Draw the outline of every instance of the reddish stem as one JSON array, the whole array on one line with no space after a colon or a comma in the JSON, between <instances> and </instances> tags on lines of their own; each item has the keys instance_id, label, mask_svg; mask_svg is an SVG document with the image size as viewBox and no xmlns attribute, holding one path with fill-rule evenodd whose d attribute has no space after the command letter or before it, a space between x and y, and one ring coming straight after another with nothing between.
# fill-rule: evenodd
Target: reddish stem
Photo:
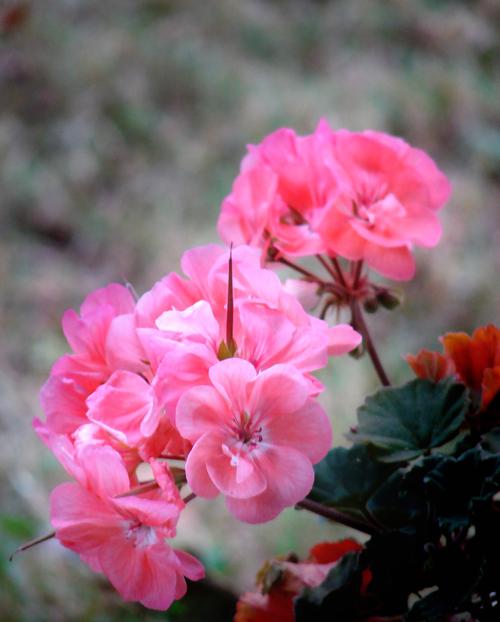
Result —
<instances>
[{"instance_id":1,"label":"reddish stem","mask_svg":"<svg viewBox=\"0 0 500 622\"><path fill-rule=\"evenodd\" d=\"M338 280L344 287L344 289L347 285L343 271L341 266L337 258L335 257L330 257L331 262L335 271Z\"/></svg>"},{"instance_id":2,"label":"reddish stem","mask_svg":"<svg viewBox=\"0 0 500 622\"><path fill-rule=\"evenodd\" d=\"M55 531L50 533L43 536L29 541L17 548L9 557L9 561L12 561L15 555L26 550L55 537Z\"/></svg>"},{"instance_id":3,"label":"reddish stem","mask_svg":"<svg viewBox=\"0 0 500 622\"><path fill-rule=\"evenodd\" d=\"M322 504L306 498L297 504L295 507L305 509L316 514L367 534L370 535L377 533L377 529L373 526L359 519L347 515L333 508L322 505Z\"/></svg>"},{"instance_id":4,"label":"reddish stem","mask_svg":"<svg viewBox=\"0 0 500 622\"><path fill-rule=\"evenodd\" d=\"M322 286L326 286L327 284L325 281L315 274L283 257L280 257L274 260L293 269L309 279L310 280L316 282Z\"/></svg>"},{"instance_id":5,"label":"reddish stem","mask_svg":"<svg viewBox=\"0 0 500 622\"><path fill-rule=\"evenodd\" d=\"M365 321L360 307L358 302L355 298L351 298L351 305L352 319L355 328L359 329L363 337L366 349L371 359L377 374L383 386L390 386L391 384L379 357L371 337L369 330Z\"/></svg>"}]
</instances>

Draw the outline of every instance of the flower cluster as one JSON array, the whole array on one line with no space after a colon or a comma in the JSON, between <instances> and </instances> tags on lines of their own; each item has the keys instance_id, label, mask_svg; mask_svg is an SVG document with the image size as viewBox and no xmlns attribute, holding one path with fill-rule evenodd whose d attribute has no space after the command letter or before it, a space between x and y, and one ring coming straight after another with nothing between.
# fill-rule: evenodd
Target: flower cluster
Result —
<instances>
[{"instance_id":1,"label":"flower cluster","mask_svg":"<svg viewBox=\"0 0 500 622\"><path fill-rule=\"evenodd\" d=\"M287 256L302 256L329 253L350 260L361 260L384 276L398 280L409 280L414 275L415 265L411 250L413 246L434 247L441 237L441 226L436 213L446 202L450 194L450 185L446 177L423 151L411 147L401 139L375 131L351 132L346 130L334 131L322 120L313 134L299 137L292 129L281 129L266 137L259 146L250 146L230 195L224 200L218 226L222 238L228 242L258 245L273 258L277 252Z\"/></svg>"},{"instance_id":2,"label":"flower cluster","mask_svg":"<svg viewBox=\"0 0 500 622\"><path fill-rule=\"evenodd\" d=\"M301 501L310 492L314 477L312 466L324 457L331 446L330 421L316 399L323 387L311 373L326 366L330 356L346 353L360 344L361 336L348 325L332 326L307 314L272 271L261 267L259 250L243 246L230 250L213 245L188 250L181 261L186 278L171 272L136 302L128 289L115 283L89 294L78 313L70 309L63 316L63 330L73 352L58 359L40 395L47 421L34 421L37 432L77 483L59 485L51 495L51 519L57 538L96 570L104 572L125 600L137 600L149 607L163 609L186 591L185 578L198 579L204 575L201 563L166 543L174 535L184 504L178 490L186 481L194 495L210 498L223 493L229 511L242 521L257 523L271 520L285 508ZM145 483L138 480L137 468L146 462L154 477ZM185 470L168 468L168 460L185 461Z\"/></svg>"},{"instance_id":3,"label":"flower cluster","mask_svg":"<svg viewBox=\"0 0 500 622\"><path fill-rule=\"evenodd\" d=\"M330 357L360 349L362 338L383 384L389 383L370 338L361 309L392 308L399 300L393 291L368 279L362 268L366 265L392 279L407 280L414 274L413 245L435 246L442 230L436 213L448 199L450 184L427 155L394 137L374 132L332 131L323 120L311 136L300 137L287 128L277 131L255 147L250 147L230 195L223 202L218 231L231 248L209 245L188 250L182 258L183 274L170 273L137 300L126 286L111 284L88 295L79 311L65 312L61 325L72 352L57 360L40 394L46 421L35 420L35 430L75 481L58 486L51 494L51 521L59 542L76 552L93 570L104 573L125 600L134 600L154 609L164 609L186 592L186 579L197 580L205 574L200 561L170 546L185 504L196 496L211 498L223 494L229 512L242 522L259 523L275 518L284 508L302 503L314 485L314 466L328 454L332 439L329 419L317 399L324 387L313 374L327 365ZM334 546L333 558L304 565L316 578L299 582L291 592L320 583L345 550ZM282 284L275 271L265 268L266 262L281 262L298 271L302 278ZM329 306L350 308L350 324L329 325L324 319ZM318 256L325 278L293 263L294 257ZM323 294L327 298L319 319L307 313ZM301 565L287 567L293 576ZM291 614L291 596L286 609Z\"/></svg>"}]
</instances>

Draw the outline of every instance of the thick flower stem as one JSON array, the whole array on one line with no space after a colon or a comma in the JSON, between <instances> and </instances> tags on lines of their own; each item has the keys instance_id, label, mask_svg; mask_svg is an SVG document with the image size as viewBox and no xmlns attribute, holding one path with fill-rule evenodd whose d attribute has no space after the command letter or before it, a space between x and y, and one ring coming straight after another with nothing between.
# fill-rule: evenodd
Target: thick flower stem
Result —
<instances>
[{"instance_id":1,"label":"thick flower stem","mask_svg":"<svg viewBox=\"0 0 500 622\"><path fill-rule=\"evenodd\" d=\"M369 330L363 316L361 309L357 300L352 298L351 303L351 308L353 324L362 334L367 351L371 359L377 374L383 386L390 386L391 383L385 371L372 340Z\"/></svg>"},{"instance_id":2,"label":"thick flower stem","mask_svg":"<svg viewBox=\"0 0 500 622\"><path fill-rule=\"evenodd\" d=\"M306 509L311 512L331 520L369 535L373 535L378 532L375 527L361 520L349 516L333 508L322 505L322 504L306 498L297 504L296 508Z\"/></svg>"}]
</instances>

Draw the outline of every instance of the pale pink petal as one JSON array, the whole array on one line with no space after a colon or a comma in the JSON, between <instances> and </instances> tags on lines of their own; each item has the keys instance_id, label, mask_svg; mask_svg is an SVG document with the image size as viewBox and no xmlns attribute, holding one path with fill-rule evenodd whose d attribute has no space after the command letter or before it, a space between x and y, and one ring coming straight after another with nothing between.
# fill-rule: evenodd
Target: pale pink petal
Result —
<instances>
[{"instance_id":1,"label":"pale pink petal","mask_svg":"<svg viewBox=\"0 0 500 622\"><path fill-rule=\"evenodd\" d=\"M246 498L255 496L264 491L267 485L266 478L258 466L253 461L251 455L247 453L244 449L233 448L233 452L223 445L219 445L207 460L206 469L213 483L222 494L232 496L238 498Z\"/></svg>"},{"instance_id":2,"label":"pale pink petal","mask_svg":"<svg viewBox=\"0 0 500 622\"><path fill-rule=\"evenodd\" d=\"M257 422L266 422L277 416L296 411L302 407L309 395L309 384L293 365L276 365L260 373L251 386L251 392L248 409Z\"/></svg>"},{"instance_id":3,"label":"pale pink petal","mask_svg":"<svg viewBox=\"0 0 500 622\"><path fill-rule=\"evenodd\" d=\"M266 475L268 482L268 488L261 494L248 499L226 498L226 504L228 508L239 520L254 524L268 521L276 517L285 507L294 505L304 498L311 490L314 480L314 472L310 462L302 453L290 447L271 447L261 450L256 460L262 470Z\"/></svg>"},{"instance_id":4,"label":"pale pink petal","mask_svg":"<svg viewBox=\"0 0 500 622\"><path fill-rule=\"evenodd\" d=\"M287 446L292 447L308 457L313 464L319 462L327 453L331 447L332 441L331 425L329 419L321 406L314 399L308 399L306 403L297 411L280 415L271 419L265 424L264 441L273 445Z\"/></svg>"},{"instance_id":5,"label":"pale pink petal","mask_svg":"<svg viewBox=\"0 0 500 622\"><path fill-rule=\"evenodd\" d=\"M215 388L233 410L239 413L244 411L247 405L247 384L256 377L256 371L252 364L245 360L237 358L231 358L222 361L212 366L209 371L209 378Z\"/></svg>"},{"instance_id":6,"label":"pale pink petal","mask_svg":"<svg viewBox=\"0 0 500 622\"><path fill-rule=\"evenodd\" d=\"M176 425L182 436L188 439L192 442L196 441L207 432L217 433L225 423L230 422L232 417L227 404L213 387L205 386L199 386L191 389L182 395L177 405L176 414Z\"/></svg>"},{"instance_id":7,"label":"pale pink petal","mask_svg":"<svg viewBox=\"0 0 500 622\"><path fill-rule=\"evenodd\" d=\"M363 337L348 324L340 324L329 328L328 354L331 356L339 356L351 351L359 345Z\"/></svg>"},{"instance_id":8,"label":"pale pink petal","mask_svg":"<svg viewBox=\"0 0 500 622\"><path fill-rule=\"evenodd\" d=\"M193 305L182 311L172 310L166 311L160 315L156 321L156 325L160 330L177 335L181 339L187 338L201 340L213 344L217 349L219 337L219 325L214 316L210 304L204 300L200 300Z\"/></svg>"},{"instance_id":9,"label":"pale pink petal","mask_svg":"<svg viewBox=\"0 0 500 622\"><path fill-rule=\"evenodd\" d=\"M197 441L189 453L186 463L186 475L188 483L194 493L201 497L210 498L216 497L219 493L219 491L214 484L207 471L207 461L215 454L216 454L224 441L224 437L206 434Z\"/></svg>"}]
</instances>

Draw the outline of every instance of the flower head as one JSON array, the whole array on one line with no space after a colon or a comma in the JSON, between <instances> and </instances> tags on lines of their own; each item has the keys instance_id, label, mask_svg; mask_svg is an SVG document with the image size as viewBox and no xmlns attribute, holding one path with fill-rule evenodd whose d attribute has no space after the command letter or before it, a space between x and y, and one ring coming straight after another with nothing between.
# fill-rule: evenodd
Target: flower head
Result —
<instances>
[{"instance_id":1,"label":"flower head","mask_svg":"<svg viewBox=\"0 0 500 622\"><path fill-rule=\"evenodd\" d=\"M291 365L277 365L259 373L248 361L232 358L218 363L209 369L210 385L196 387L186 392L178 402L176 422L180 433L194 444L185 466L188 482L196 494L206 497L216 496L220 492L225 495L228 508L239 519L252 524L272 519L287 506L293 505L305 497L312 487L314 477L312 465L322 459L331 446L331 433L328 418L319 405L311 399L308 384L300 373Z\"/></svg>"}]
</instances>

